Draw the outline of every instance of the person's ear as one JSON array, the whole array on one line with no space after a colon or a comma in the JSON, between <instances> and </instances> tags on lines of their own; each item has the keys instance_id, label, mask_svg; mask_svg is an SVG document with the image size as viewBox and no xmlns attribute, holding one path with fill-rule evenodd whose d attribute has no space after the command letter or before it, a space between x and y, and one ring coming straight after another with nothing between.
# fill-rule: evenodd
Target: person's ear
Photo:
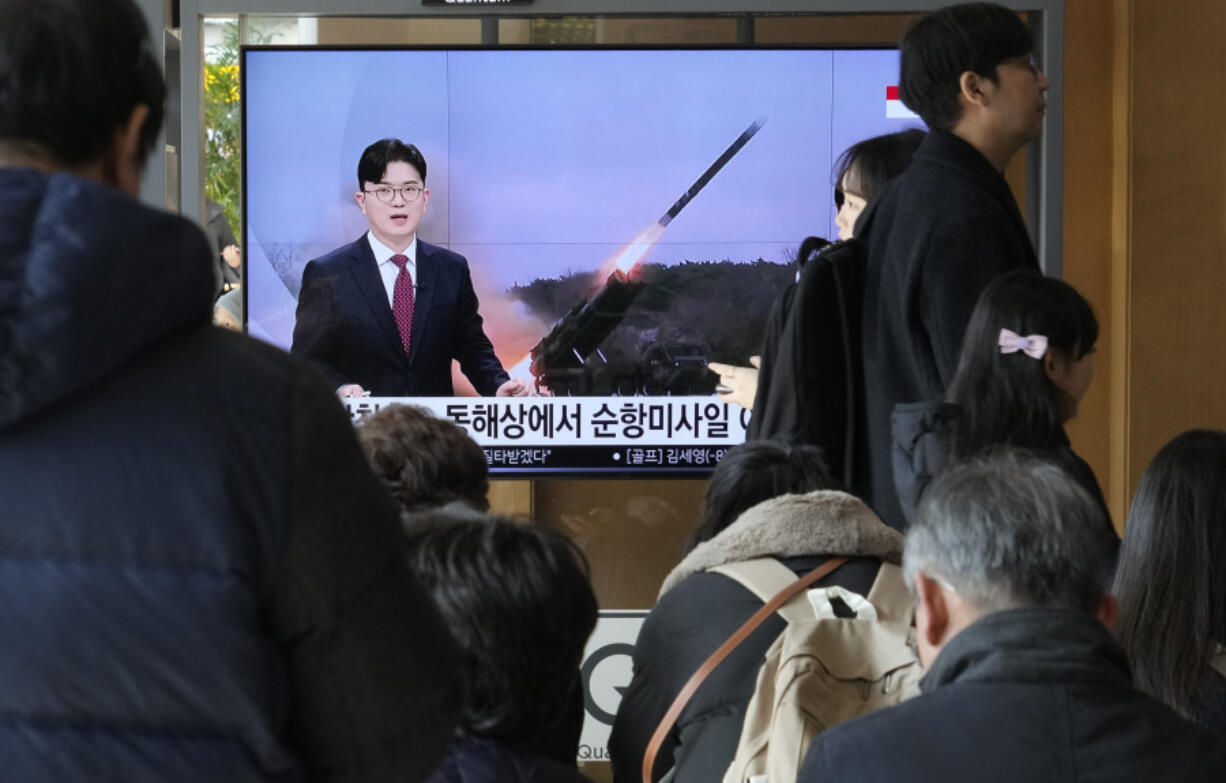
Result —
<instances>
[{"instance_id":1,"label":"person's ear","mask_svg":"<svg viewBox=\"0 0 1226 783\"><path fill-rule=\"evenodd\" d=\"M916 630L923 645L933 649L939 648L944 640L950 621L950 609L943 590L937 581L921 571L915 574L914 584L917 605L916 618Z\"/></svg>"},{"instance_id":2,"label":"person's ear","mask_svg":"<svg viewBox=\"0 0 1226 783\"><path fill-rule=\"evenodd\" d=\"M363 214L367 213L366 212L365 199L365 194L360 191L354 193L355 202Z\"/></svg>"},{"instance_id":3,"label":"person's ear","mask_svg":"<svg viewBox=\"0 0 1226 783\"><path fill-rule=\"evenodd\" d=\"M988 97L985 93L984 86L985 79L973 71L963 71L959 78L959 91L961 99L968 104L982 107L987 105Z\"/></svg>"},{"instance_id":4,"label":"person's ear","mask_svg":"<svg viewBox=\"0 0 1226 783\"><path fill-rule=\"evenodd\" d=\"M132 110L128 117L116 131L110 148L106 154L103 169L103 175L107 183L132 196L139 196L140 182L145 163L141 140L144 127L149 118L150 110L146 104L138 104Z\"/></svg>"},{"instance_id":5,"label":"person's ear","mask_svg":"<svg viewBox=\"0 0 1226 783\"><path fill-rule=\"evenodd\" d=\"M1065 366L1067 361L1062 352L1055 348L1049 347L1042 359L1044 371L1048 379L1058 386L1065 373Z\"/></svg>"},{"instance_id":6,"label":"person's ear","mask_svg":"<svg viewBox=\"0 0 1226 783\"><path fill-rule=\"evenodd\" d=\"M1118 619L1119 607L1118 600L1112 593L1104 593L1099 606L1095 614L1096 619L1104 626L1108 632L1114 633L1115 627Z\"/></svg>"}]
</instances>

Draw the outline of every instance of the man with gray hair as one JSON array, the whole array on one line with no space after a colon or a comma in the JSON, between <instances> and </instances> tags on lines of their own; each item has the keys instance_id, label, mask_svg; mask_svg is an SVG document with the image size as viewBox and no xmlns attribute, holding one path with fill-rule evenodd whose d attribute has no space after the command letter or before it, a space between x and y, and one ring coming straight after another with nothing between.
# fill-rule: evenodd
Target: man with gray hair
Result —
<instances>
[{"instance_id":1,"label":"man with gray hair","mask_svg":"<svg viewBox=\"0 0 1226 783\"><path fill-rule=\"evenodd\" d=\"M809 751L797 783L820 781L1016 781L1226 781L1226 744L1221 736L1184 720L1164 705L1133 688L1126 656L1110 635L1117 608L1114 597L1103 592L1100 579L1106 555L1093 533L1101 523L1098 504L1058 467L1019 452L1003 451L953 468L930 488L907 535L903 571L917 598L916 625L919 658L928 669L916 699L838 726L820 735Z\"/></svg>"}]
</instances>

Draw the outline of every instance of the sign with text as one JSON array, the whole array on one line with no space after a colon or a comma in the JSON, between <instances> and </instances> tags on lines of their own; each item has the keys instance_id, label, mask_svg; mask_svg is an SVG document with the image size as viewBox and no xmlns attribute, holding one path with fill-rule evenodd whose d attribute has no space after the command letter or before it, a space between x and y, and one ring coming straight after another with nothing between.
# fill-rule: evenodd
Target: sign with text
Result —
<instances>
[{"instance_id":1,"label":"sign with text","mask_svg":"<svg viewBox=\"0 0 1226 783\"><path fill-rule=\"evenodd\" d=\"M458 423L485 451L493 475L542 472L671 473L708 473L730 448L744 442L750 412L710 396L679 396L671 397L581 398L528 397L524 398L342 398L355 423L390 404L411 404L426 407L436 416Z\"/></svg>"},{"instance_id":2,"label":"sign with text","mask_svg":"<svg viewBox=\"0 0 1226 783\"><path fill-rule=\"evenodd\" d=\"M632 678L632 659L634 647L647 610L628 610L624 611L601 611L594 631L587 643L581 668L581 683L584 690L585 714L578 751L579 761L609 761L607 745L613 722L625 690Z\"/></svg>"}]
</instances>

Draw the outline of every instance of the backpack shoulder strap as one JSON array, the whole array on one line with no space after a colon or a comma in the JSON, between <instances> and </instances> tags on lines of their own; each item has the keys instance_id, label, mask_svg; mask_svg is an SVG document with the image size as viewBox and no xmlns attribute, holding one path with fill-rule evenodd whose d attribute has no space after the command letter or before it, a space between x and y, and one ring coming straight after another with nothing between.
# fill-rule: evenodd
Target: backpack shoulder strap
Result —
<instances>
[{"instance_id":1,"label":"backpack shoulder strap","mask_svg":"<svg viewBox=\"0 0 1226 783\"><path fill-rule=\"evenodd\" d=\"M1224 677L1226 677L1226 647L1218 643L1209 659L1209 666L1214 670Z\"/></svg>"},{"instance_id":2,"label":"backpack shoulder strap","mask_svg":"<svg viewBox=\"0 0 1226 783\"><path fill-rule=\"evenodd\" d=\"M907 587L901 569L890 563L882 562L877 575L866 598L878 610L879 619L909 625L914 613L914 599Z\"/></svg>"},{"instance_id":3,"label":"backpack shoulder strap","mask_svg":"<svg viewBox=\"0 0 1226 783\"><path fill-rule=\"evenodd\" d=\"M856 486L855 465L855 450L857 379L858 363L855 358L859 355L860 345L853 335L859 335L859 322L862 310L864 267L863 249L858 241L853 237L846 241L848 250L844 252L842 262L831 265L836 297L843 352L844 368L845 421L843 443L843 486L850 488Z\"/></svg>"},{"instance_id":4,"label":"backpack shoulder strap","mask_svg":"<svg viewBox=\"0 0 1226 783\"><path fill-rule=\"evenodd\" d=\"M713 670L746 638L772 614L794 596L832 572L847 562L848 557L835 557L791 583L768 601L719 647L707 659L691 676L679 692L658 725L649 742L643 758L642 773L643 783L652 783L652 774L656 758L665 738L674 726L682 711L697 690Z\"/></svg>"},{"instance_id":5,"label":"backpack shoulder strap","mask_svg":"<svg viewBox=\"0 0 1226 783\"><path fill-rule=\"evenodd\" d=\"M765 604L797 580L796 574L781 562L770 556L716 566L706 570L729 577L753 593ZM812 612L801 602L790 600L778 608L777 613L790 623L812 617Z\"/></svg>"}]
</instances>

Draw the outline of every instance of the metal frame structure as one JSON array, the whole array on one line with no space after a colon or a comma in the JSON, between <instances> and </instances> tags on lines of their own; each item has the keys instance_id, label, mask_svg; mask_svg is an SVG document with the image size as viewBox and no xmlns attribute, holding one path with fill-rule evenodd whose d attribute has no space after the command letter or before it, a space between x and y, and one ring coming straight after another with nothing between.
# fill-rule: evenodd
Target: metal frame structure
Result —
<instances>
[{"instance_id":1,"label":"metal frame structure","mask_svg":"<svg viewBox=\"0 0 1226 783\"><path fill-rule=\"evenodd\" d=\"M550 16L625 16L662 18L728 16L741 19L739 43L752 43L752 18L767 15L850 15L880 13L920 13L948 5L952 0L661 0L534 0L529 4L424 5L420 0L254 0L180 0L180 37L165 36L168 78L179 77L170 90L172 101L177 95L178 105L168 107L168 148L177 151L177 161L155 161L146 179L146 199L160 203L171 202L185 215L201 217L203 195L203 19L207 16L260 15L264 16L481 18L483 44L497 45L499 19ZM1031 235L1046 274L1059 276L1062 272L1062 177L1063 162L1064 0L995 0L1001 4L1027 14L1035 39L1036 51L1051 85L1043 135L1032 144L1028 154L1027 203ZM167 26L164 0L141 0L156 29ZM167 187L166 169L179 172L175 184Z\"/></svg>"}]
</instances>

